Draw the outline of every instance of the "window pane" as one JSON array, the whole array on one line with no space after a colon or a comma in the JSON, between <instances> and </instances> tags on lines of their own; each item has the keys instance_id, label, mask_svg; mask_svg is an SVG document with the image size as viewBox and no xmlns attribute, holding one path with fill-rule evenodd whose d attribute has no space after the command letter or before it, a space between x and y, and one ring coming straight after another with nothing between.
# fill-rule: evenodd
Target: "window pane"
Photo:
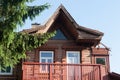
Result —
<instances>
[{"instance_id":1,"label":"window pane","mask_svg":"<svg viewBox=\"0 0 120 80\"><path fill-rule=\"evenodd\" d=\"M10 72L11 71L11 67L7 67L6 70L6 72Z\"/></svg>"},{"instance_id":2,"label":"window pane","mask_svg":"<svg viewBox=\"0 0 120 80\"><path fill-rule=\"evenodd\" d=\"M45 63L46 61L46 59L42 59L41 62Z\"/></svg>"},{"instance_id":3,"label":"window pane","mask_svg":"<svg viewBox=\"0 0 120 80\"><path fill-rule=\"evenodd\" d=\"M74 56L71 52L70 54L69 52L68 57L74 57Z\"/></svg>"},{"instance_id":4,"label":"window pane","mask_svg":"<svg viewBox=\"0 0 120 80\"><path fill-rule=\"evenodd\" d=\"M74 63L73 60L74 59L69 57L68 60L67 64L68 63Z\"/></svg>"},{"instance_id":5,"label":"window pane","mask_svg":"<svg viewBox=\"0 0 120 80\"><path fill-rule=\"evenodd\" d=\"M56 35L51 39L54 40L67 40L67 39L63 32L59 29L56 31Z\"/></svg>"},{"instance_id":6,"label":"window pane","mask_svg":"<svg viewBox=\"0 0 120 80\"><path fill-rule=\"evenodd\" d=\"M97 64L101 64L105 65L105 58L96 58L96 62Z\"/></svg>"},{"instance_id":7,"label":"window pane","mask_svg":"<svg viewBox=\"0 0 120 80\"><path fill-rule=\"evenodd\" d=\"M52 63L53 61L53 51L40 51L40 62L43 63Z\"/></svg>"},{"instance_id":8,"label":"window pane","mask_svg":"<svg viewBox=\"0 0 120 80\"><path fill-rule=\"evenodd\" d=\"M79 64L80 62L80 53L77 51L68 51L67 54L67 63L74 64Z\"/></svg>"},{"instance_id":9,"label":"window pane","mask_svg":"<svg viewBox=\"0 0 120 80\"><path fill-rule=\"evenodd\" d=\"M11 71L11 67L6 67L5 69L1 69L1 72L4 73L10 73Z\"/></svg>"},{"instance_id":10,"label":"window pane","mask_svg":"<svg viewBox=\"0 0 120 80\"><path fill-rule=\"evenodd\" d=\"M78 57L78 54L74 53L70 53L69 52L68 57Z\"/></svg>"},{"instance_id":11,"label":"window pane","mask_svg":"<svg viewBox=\"0 0 120 80\"><path fill-rule=\"evenodd\" d=\"M50 53L44 52L46 53L41 53L41 57L52 57L52 53Z\"/></svg>"},{"instance_id":12,"label":"window pane","mask_svg":"<svg viewBox=\"0 0 120 80\"><path fill-rule=\"evenodd\" d=\"M48 63L52 63L52 59L48 59Z\"/></svg>"}]
</instances>

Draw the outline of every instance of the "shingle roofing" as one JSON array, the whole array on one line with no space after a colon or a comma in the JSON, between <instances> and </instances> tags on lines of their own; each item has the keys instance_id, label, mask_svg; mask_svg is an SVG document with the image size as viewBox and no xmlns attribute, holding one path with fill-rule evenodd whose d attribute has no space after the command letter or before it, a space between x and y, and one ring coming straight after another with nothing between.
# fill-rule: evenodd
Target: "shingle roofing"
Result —
<instances>
[{"instance_id":1,"label":"shingle roofing","mask_svg":"<svg viewBox=\"0 0 120 80\"><path fill-rule=\"evenodd\" d=\"M65 8L63 5L60 5L56 11L54 13L48 20L45 24L46 25L39 25L37 24L35 28L26 29L20 32L30 33L28 34L33 33L46 33L51 26L56 20L57 19L58 19L59 14L62 13L66 16L70 23L72 23L72 24L76 30L76 31L78 34L78 39L97 39L101 40L101 39L104 34L101 32L97 30L95 30L81 26L76 23L76 22Z\"/></svg>"}]
</instances>

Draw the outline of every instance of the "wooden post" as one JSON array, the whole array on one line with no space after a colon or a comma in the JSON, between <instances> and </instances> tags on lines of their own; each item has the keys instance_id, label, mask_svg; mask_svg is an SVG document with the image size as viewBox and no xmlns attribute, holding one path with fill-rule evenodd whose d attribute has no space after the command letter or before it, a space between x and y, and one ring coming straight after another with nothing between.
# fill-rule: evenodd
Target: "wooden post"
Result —
<instances>
[{"instance_id":1,"label":"wooden post","mask_svg":"<svg viewBox=\"0 0 120 80\"><path fill-rule=\"evenodd\" d=\"M22 80L24 80L25 77L23 77L27 74L24 73L27 72L25 70L25 66L26 65L22 64L22 75L23 73L22 78Z\"/></svg>"},{"instance_id":2,"label":"wooden post","mask_svg":"<svg viewBox=\"0 0 120 80\"><path fill-rule=\"evenodd\" d=\"M52 73L52 64L49 64L50 68L50 73L49 71L50 75L50 80L52 80L52 76L53 78Z\"/></svg>"},{"instance_id":3,"label":"wooden post","mask_svg":"<svg viewBox=\"0 0 120 80\"><path fill-rule=\"evenodd\" d=\"M83 79L82 76L83 78L82 74L83 76L82 72L83 74L82 70L83 72L82 67L83 66L82 64L80 70L81 68L80 72L81 70L81 80Z\"/></svg>"},{"instance_id":4,"label":"wooden post","mask_svg":"<svg viewBox=\"0 0 120 80\"><path fill-rule=\"evenodd\" d=\"M95 80L95 67L97 66L91 66L93 67L93 71L91 72L92 76L92 80Z\"/></svg>"},{"instance_id":5,"label":"wooden post","mask_svg":"<svg viewBox=\"0 0 120 80\"><path fill-rule=\"evenodd\" d=\"M99 79L102 80L101 75L101 65L99 65L99 77L100 75Z\"/></svg>"}]
</instances>

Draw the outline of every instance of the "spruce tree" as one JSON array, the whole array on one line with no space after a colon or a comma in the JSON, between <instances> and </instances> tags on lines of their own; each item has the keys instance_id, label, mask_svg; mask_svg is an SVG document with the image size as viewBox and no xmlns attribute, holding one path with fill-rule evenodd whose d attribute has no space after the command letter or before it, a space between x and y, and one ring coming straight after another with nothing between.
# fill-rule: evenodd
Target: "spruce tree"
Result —
<instances>
[{"instance_id":1,"label":"spruce tree","mask_svg":"<svg viewBox=\"0 0 120 80\"><path fill-rule=\"evenodd\" d=\"M19 63L20 60L26 58L26 56L25 52L29 50L31 50L40 46L43 44L56 33L52 32L54 33L38 34L36 34L32 35L24 33L14 32L16 28L20 25L20 26L24 26L23 25L28 18L32 20L38 15L45 9L48 9L50 5L49 4L45 4L38 6L27 6L27 4L26 3L34 1L35 0L0 0L0 65L5 67L8 66L13 66L18 63Z\"/></svg>"}]
</instances>

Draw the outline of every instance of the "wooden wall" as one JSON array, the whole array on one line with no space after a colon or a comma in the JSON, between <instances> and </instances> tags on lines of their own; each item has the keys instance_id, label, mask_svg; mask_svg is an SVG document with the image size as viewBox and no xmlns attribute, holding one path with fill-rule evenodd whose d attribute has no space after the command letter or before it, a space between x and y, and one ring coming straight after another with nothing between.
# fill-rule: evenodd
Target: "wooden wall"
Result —
<instances>
[{"instance_id":1,"label":"wooden wall","mask_svg":"<svg viewBox=\"0 0 120 80\"><path fill-rule=\"evenodd\" d=\"M28 62L39 62L39 51L54 51L54 62L57 63L55 62L60 63L66 63L66 51L79 51L80 53L80 63L85 64L96 64L95 59L97 57L105 57L106 59L108 69L109 67L109 51L107 49L103 48L98 48L100 49L96 48L86 47L78 45L73 41L72 40L66 41L68 40L63 40L59 41L55 40L49 40L46 44L41 47L38 48L32 51L28 51L27 54L27 56L28 56L26 60Z\"/></svg>"},{"instance_id":2,"label":"wooden wall","mask_svg":"<svg viewBox=\"0 0 120 80\"><path fill-rule=\"evenodd\" d=\"M39 51L45 51L43 50L48 51L54 51L54 62L57 63L66 63L66 51L79 51L80 53L80 62L86 64L91 64L91 58L90 54L91 56L91 52L90 48L85 48L87 47L77 45L74 41L70 40L70 41L65 40L67 41L60 40L62 41L56 41L53 40L49 41L44 45L43 46L36 49L32 51L27 52L27 56L28 56L26 60L28 62L39 62Z\"/></svg>"},{"instance_id":3,"label":"wooden wall","mask_svg":"<svg viewBox=\"0 0 120 80\"><path fill-rule=\"evenodd\" d=\"M81 55L82 53L82 64L91 64L91 51L88 49L83 49Z\"/></svg>"},{"instance_id":4,"label":"wooden wall","mask_svg":"<svg viewBox=\"0 0 120 80\"><path fill-rule=\"evenodd\" d=\"M96 64L95 60L96 61L95 59L98 58L105 58L106 63L105 66L106 68L107 66L107 70L109 73L110 69L109 56L109 50L108 50L105 48L92 48L92 64Z\"/></svg>"},{"instance_id":5,"label":"wooden wall","mask_svg":"<svg viewBox=\"0 0 120 80\"><path fill-rule=\"evenodd\" d=\"M75 44L77 43L71 40L60 40L62 41L58 40L60 41L55 40L57 41L53 40L49 40L47 43L40 47L31 51L26 52L27 58L24 62L39 62L39 51L54 51L54 63L65 63L67 62L66 57L66 51L79 51L80 53L80 63L83 64L95 64L95 57L99 56L106 57L107 59L107 67L109 71L109 58L108 51L104 49L99 49L88 47L81 46L77 44ZM4 76L0 76L0 80L13 80L17 79L21 80L22 76L22 64L18 64L15 68L13 72L13 75L9 76L8 75Z\"/></svg>"}]
</instances>

